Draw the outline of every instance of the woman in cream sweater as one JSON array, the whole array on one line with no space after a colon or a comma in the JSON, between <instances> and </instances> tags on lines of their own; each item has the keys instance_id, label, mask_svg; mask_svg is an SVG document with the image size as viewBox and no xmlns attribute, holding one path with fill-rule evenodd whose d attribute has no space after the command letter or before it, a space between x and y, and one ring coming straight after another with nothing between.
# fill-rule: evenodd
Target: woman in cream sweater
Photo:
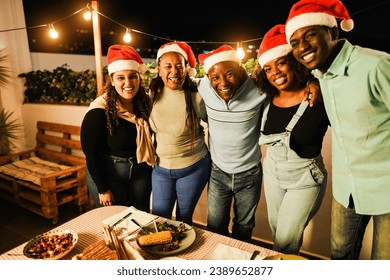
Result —
<instances>
[{"instance_id":1,"label":"woman in cream sweater","mask_svg":"<svg viewBox=\"0 0 390 280\"><path fill-rule=\"evenodd\" d=\"M150 125L155 137L156 161L152 174L152 213L170 219L176 202L176 219L184 222L192 225L192 218L195 207L209 178L211 163L208 149L205 143L203 128L200 124L201 119L206 120L206 112L202 99L198 93L196 86L191 83L189 77L195 74L195 57L189 45L183 42L173 42L161 46L157 53L158 75L152 82L149 88L153 102L153 106L149 121Z\"/></svg>"}]
</instances>

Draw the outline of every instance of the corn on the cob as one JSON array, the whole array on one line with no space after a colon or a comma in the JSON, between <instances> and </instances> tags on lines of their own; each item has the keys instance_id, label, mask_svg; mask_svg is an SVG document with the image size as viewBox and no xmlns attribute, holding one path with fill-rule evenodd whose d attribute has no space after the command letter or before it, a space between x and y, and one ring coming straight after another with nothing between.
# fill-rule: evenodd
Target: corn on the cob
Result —
<instances>
[{"instance_id":1,"label":"corn on the cob","mask_svg":"<svg viewBox=\"0 0 390 280\"><path fill-rule=\"evenodd\" d=\"M159 232L155 233L152 233L141 236L138 238L138 242L140 246L148 246L155 245L164 244L172 242L172 235L170 231L168 230Z\"/></svg>"}]
</instances>

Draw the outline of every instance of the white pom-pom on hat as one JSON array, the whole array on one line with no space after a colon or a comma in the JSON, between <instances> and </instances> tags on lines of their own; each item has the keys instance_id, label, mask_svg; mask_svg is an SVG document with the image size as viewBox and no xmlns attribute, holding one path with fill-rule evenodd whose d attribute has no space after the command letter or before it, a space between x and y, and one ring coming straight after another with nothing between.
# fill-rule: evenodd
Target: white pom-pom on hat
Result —
<instances>
[{"instance_id":1,"label":"white pom-pom on hat","mask_svg":"<svg viewBox=\"0 0 390 280\"><path fill-rule=\"evenodd\" d=\"M348 32L352 30L354 27L354 21L351 19L346 19L342 20L340 24L340 28L344 31Z\"/></svg>"},{"instance_id":2,"label":"white pom-pom on hat","mask_svg":"<svg viewBox=\"0 0 390 280\"><path fill-rule=\"evenodd\" d=\"M196 68L190 68L189 66L188 72L189 76L194 77L197 73L197 72Z\"/></svg>"}]
</instances>

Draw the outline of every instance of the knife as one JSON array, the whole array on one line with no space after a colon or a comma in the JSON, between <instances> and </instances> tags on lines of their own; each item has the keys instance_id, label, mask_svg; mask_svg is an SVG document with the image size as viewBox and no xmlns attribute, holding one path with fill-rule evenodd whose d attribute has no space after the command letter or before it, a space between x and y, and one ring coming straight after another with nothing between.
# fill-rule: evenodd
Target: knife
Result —
<instances>
[{"instance_id":1,"label":"knife","mask_svg":"<svg viewBox=\"0 0 390 280\"><path fill-rule=\"evenodd\" d=\"M113 228L118 224L127 218L132 215L132 212L130 212L124 216L116 222L111 226Z\"/></svg>"},{"instance_id":2,"label":"knife","mask_svg":"<svg viewBox=\"0 0 390 280\"><path fill-rule=\"evenodd\" d=\"M255 259L260 253L260 251L256 250L252 253L252 254L250 258L250 260L255 260Z\"/></svg>"}]
</instances>

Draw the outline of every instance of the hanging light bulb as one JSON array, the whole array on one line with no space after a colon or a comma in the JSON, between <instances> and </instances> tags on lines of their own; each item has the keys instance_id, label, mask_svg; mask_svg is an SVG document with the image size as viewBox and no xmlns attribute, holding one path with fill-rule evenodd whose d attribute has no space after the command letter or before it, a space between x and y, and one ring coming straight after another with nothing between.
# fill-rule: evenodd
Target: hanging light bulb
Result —
<instances>
[{"instance_id":1,"label":"hanging light bulb","mask_svg":"<svg viewBox=\"0 0 390 280\"><path fill-rule=\"evenodd\" d=\"M126 43L130 43L132 39L131 33L130 32L128 28L126 28L126 32L123 37L123 41Z\"/></svg>"},{"instance_id":2,"label":"hanging light bulb","mask_svg":"<svg viewBox=\"0 0 390 280\"><path fill-rule=\"evenodd\" d=\"M242 47L242 45L240 41L238 44L237 42L237 49L236 51L238 56L241 60L245 57L245 53Z\"/></svg>"},{"instance_id":3,"label":"hanging light bulb","mask_svg":"<svg viewBox=\"0 0 390 280\"><path fill-rule=\"evenodd\" d=\"M87 5L87 9L83 14L84 19L87 21L91 20L92 16L91 7L89 3Z\"/></svg>"},{"instance_id":4,"label":"hanging light bulb","mask_svg":"<svg viewBox=\"0 0 390 280\"><path fill-rule=\"evenodd\" d=\"M55 29L53 24L51 24L49 25L50 29L49 32L49 36L53 39L57 39L59 36L59 34Z\"/></svg>"},{"instance_id":5,"label":"hanging light bulb","mask_svg":"<svg viewBox=\"0 0 390 280\"><path fill-rule=\"evenodd\" d=\"M92 17L92 14L90 10L86 11L83 15L83 16L86 21L90 21Z\"/></svg>"}]
</instances>

